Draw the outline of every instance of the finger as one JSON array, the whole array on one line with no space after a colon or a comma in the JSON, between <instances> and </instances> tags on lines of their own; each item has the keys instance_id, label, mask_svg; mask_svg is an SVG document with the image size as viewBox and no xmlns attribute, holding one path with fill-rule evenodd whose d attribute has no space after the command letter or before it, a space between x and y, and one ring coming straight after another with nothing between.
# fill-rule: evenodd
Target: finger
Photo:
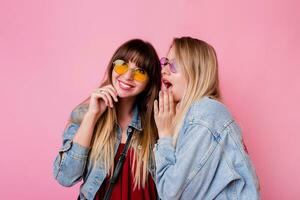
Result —
<instances>
[{"instance_id":1,"label":"finger","mask_svg":"<svg viewBox=\"0 0 300 200\"><path fill-rule=\"evenodd\" d=\"M117 96L117 92L113 85L108 85L107 87L110 88Z\"/></svg>"},{"instance_id":2,"label":"finger","mask_svg":"<svg viewBox=\"0 0 300 200\"><path fill-rule=\"evenodd\" d=\"M112 88L108 87L106 91L107 91L114 100L116 102L118 102L118 99L116 94Z\"/></svg>"},{"instance_id":3,"label":"finger","mask_svg":"<svg viewBox=\"0 0 300 200\"><path fill-rule=\"evenodd\" d=\"M167 89L166 85L162 82L161 84L161 88L163 91L167 90Z\"/></svg>"},{"instance_id":4,"label":"finger","mask_svg":"<svg viewBox=\"0 0 300 200\"><path fill-rule=\"evenodd\" d=\"M94 91L96 92L94 93L101 94L104 92L104 88L98 88Z\"/></svg>"},{"instance_id":5,"label":"finger","mask_svg":"<svg viewBox=\"0 0 300 200\"><path fill-rule=\"evenodd\" d=\"M112 107L113 107L113 103L112 98L108 89L106 88L108 87L104 87L102 88L98 88L97 93L100 94L101 94L106 97L107 102L107 106Z\"/></svg>"},{"instance_id":6,"label":"finger","mask_svg":"<svg viewBox=\"0 0 300 200\"><path fill-rule=\"evenodd\" d=\"M108 101L110 107L112 108L113 106L113 101L111 96L107 90L103 91L102 94L104 94L106 97Z\"/></svg>"},{"instance_id":7,"label":"finger","mask_svg":"<svg viewBox=\"0 0 300 200\"><path fill-rule=\"evenodd\" d=\"M111 91L114 95L111 96L115 97L117 98L114 100L118 100L117 97L118 95L116 90L112 85L108 85L107 88L107 90L108 88L110 92Z\"/></svg>"},{"instance_id":8,"label":"finger","mask_svg":"<svg viewBox=\"0 0 300 200\"><path fill-rule=\"evenodd\" d=\"M97 99L101 99L103 96L104 95L97 90L96 90L91 94L91 98Z\"/></svg>"},{"instance_id":9,"label":"finger","mask_svg":"<svg viewBox=\"0 0 300 200\"><path fill-rule=\"evenodd\" d=\"M169 96L168 91L164 91L163 94L164 92L164 110L165 112L169 112Z\"/></svg>"},{"instance_id":10,"label":"finger","mask_svg":"<svg viewBox=\"0 0 300 200\"><path fill-rule=\"evenodd\" d=\"M97 98L99 98L103 100L106 106L109 106L108 100L104 93L98 93L98 92L94 94Z\"/></svg>"},{"instance_id":11,"label":"finger","mask_svg":"<svg viewBox=\"0 0 300 200\"><path fill-rule=\"evenodd\" d=\"M161 89L162 91L166 91L168 89L164 83L162 81L161 85Z\"/></svg>"},{"instance_id":12,"label":"finger","mask_svg":"<svg viewBox=\"0 0 300 200\"><path fill-rule=\"evenodd\" d=\"M159 110L158 107L158 102L155 98L154 105L154 114L155 116L158 115Z\"/></svg>"},{"instance_id":13,"label":"finger","mask_svg":"<svg viewBox=\"0 0 300 200\"><path fill-rule=\"evenodd\" d=\"M173 94L171 90L169 90L169 100L170 104L169 102L170 108L171 113L175 113L175 106L174 101Z\"/></svg>"},{"instance_id":14,"label":"finger","mask_svg":"<svg viewBox=\"0 0 300 200\"><path fill-rule=\"evenodd\" d=\"M176 107L175 111L176 109L176 113L177 113L180 107L180 103L177 103Z\"/></svg>"},{"instance_id":15,"label":"finger","mask_svg":"<svg viewBox=\"0 0 300 200\"><path fill-rule=\"evenodd\" d=\"M159 113L165 112L164 111L164 102L163 93L161 90L159 93Z\"/></svg>"}]
</instances>

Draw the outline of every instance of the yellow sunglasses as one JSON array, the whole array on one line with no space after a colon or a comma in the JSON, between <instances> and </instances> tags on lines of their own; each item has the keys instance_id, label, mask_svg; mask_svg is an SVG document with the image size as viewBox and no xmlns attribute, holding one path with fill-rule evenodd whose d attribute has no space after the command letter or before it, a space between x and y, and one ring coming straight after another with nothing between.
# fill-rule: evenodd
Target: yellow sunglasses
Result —
<instances>
[{"instance_id":1,"label":"yellow sunglasses","mask_svg":"<svg viewBox=\"0 0 300 200\"><path fill-rule=\"evenodd\" d=\"M140 68L130 69L128 63L127 64L124 60L118 59L113 62L114 70L117 74L121 75L125 74L128 70L131 70L133 73L133 79L137 81L142 82L146 81L148 79L148 75L146 71L144 69Z\"/></svg>"}]
</instances>

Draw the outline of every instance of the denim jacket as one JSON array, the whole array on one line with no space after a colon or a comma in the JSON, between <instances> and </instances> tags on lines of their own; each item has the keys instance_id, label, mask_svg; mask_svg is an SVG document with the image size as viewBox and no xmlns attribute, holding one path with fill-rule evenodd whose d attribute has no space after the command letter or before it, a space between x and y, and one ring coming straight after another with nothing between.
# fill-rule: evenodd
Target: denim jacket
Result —
<instances>
[{"instance_id":1,"label":"denim jacket","mask_svg":"<svg viewBox=\"0 0 300 200\"><path fill-rule=\"evenodd\" d=\"M104 170L104 166L100 164L97 165L93 165L93 162L88 159L90 149L73 142L73 138L79 127L79 124L71 123L64 132L63 137L63 144L54 162L54 168L53 173L56 180L62 185L68 187L72 186L78 182L83 178L83 182L80 188L80 199L94 199L95 196L107 174L107 171ZM129 126L131 126L136 129L138 133L142 131L141 122L138 109L139 108L135 107L133 117L131 122ZM154 159L150 160L148 169L153 179L155 180L155 166ZM117 123L117 142L115 146L115 152L117 152L118 147L121 141L121 134L122 134L120 126Z\"/></svg>"},{"instance_id":2,"label":"denim jacket","mask_svg":"<svg viewBox=\"0 0 300 200\"><path fill-rule=\"evenodd\" d=\"M241 130L224 105L217 101L207 97L206 96L192 105L185 116L178 138L176 146L172 145L172 137L164 137L159 139L153 150L155 155L156 163L156 180L158 193L161 199L165 200L172 199L172 200L181 199L190 200L195 199L199 200L208 199L227 199L231 200L236 199L260 199L259 186L258 180L248 155L245 150L242 140Z\"/></svg>"}]
</instances>

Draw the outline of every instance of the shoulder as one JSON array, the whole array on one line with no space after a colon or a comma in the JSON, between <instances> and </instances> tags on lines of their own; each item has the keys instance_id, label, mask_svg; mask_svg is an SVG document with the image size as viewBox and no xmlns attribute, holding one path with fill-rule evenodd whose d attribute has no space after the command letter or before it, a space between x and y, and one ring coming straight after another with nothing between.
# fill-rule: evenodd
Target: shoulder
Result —
<instances>
[{"instance_id":1,"label":"shoulder","mask_svg":"<svg viewBox=\"0 0 300 200\"><path fill-rule=\"evenodd\" d=\"M70 118L72 123L79 124L81 124L82 121L84 116L88 110L88 106L90 105L87 104L82 104L78 106L74 108L74 109L71 113L71 114Z\"/></svg>"},{"instance_id":2,"label":"shoulder","mask_svg":"<svg viewBox=\"0 0 300 200\"><path fill-rule=\"evenodd\" d=\"M190 124L191 123L200 124L205 126L210 129L214 132L226 127L229 124L233 121L233 118L231 114L225 105L219 101L208 97L203 97L203 98L194 103L189 109L186 115L186 120L188 120Z\"/></svg>"}]
</instances>

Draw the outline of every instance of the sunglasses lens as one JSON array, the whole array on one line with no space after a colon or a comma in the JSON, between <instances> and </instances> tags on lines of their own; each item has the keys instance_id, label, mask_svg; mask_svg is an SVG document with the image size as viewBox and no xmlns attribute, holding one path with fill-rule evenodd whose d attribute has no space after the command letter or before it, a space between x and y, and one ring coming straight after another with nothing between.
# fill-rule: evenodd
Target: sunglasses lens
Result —
<instances>
[{"instance_id":1,"label":"sunglasses lens","mask_svg":"<svg viewBox=\"0 0 300 200\"><path fill-rule=\"evenodd\" d=\"M176 73L177 72L175 63L169 63L170 69L170 70L172 73Z\"/></svg>"},{"instance_id":2,"label":"sunglasses lens","mask_svg":"<svg viewBox=\"0 0 300 200\"><path fill-rule=\"evenodd\" d=\"M136 69L135 71L134 78L136 81L140 81L141 82L146 81L148 78L148 76L146 71L142 69Z\"/></svg>"},{"instance_id":3,"label":"sunglasses lens","mask_svg":"<svg viewBox=\"0 0 300 200\"><path fill-rule=\"evenodd\" d=\"M126 61L120 60L116 60L114 63L114 71L120 75L121 75L127 72L128 70L128 65L124 62Z\"/></svg>"},{"instance_id":4,"label":"sunglasses lens","mask_svg":"<svg viewBox=\"0 0 300 200\"><path fill-rule=\"evenodd\" d=\"M174 60L169 61L169 59L165 57L164 57L160 59L161 68L162 70L165 66L169 65L169 68L172 73L176 73L177 72L176 68L176 64L175 64Z\"/></svg>"}]
</instances>

